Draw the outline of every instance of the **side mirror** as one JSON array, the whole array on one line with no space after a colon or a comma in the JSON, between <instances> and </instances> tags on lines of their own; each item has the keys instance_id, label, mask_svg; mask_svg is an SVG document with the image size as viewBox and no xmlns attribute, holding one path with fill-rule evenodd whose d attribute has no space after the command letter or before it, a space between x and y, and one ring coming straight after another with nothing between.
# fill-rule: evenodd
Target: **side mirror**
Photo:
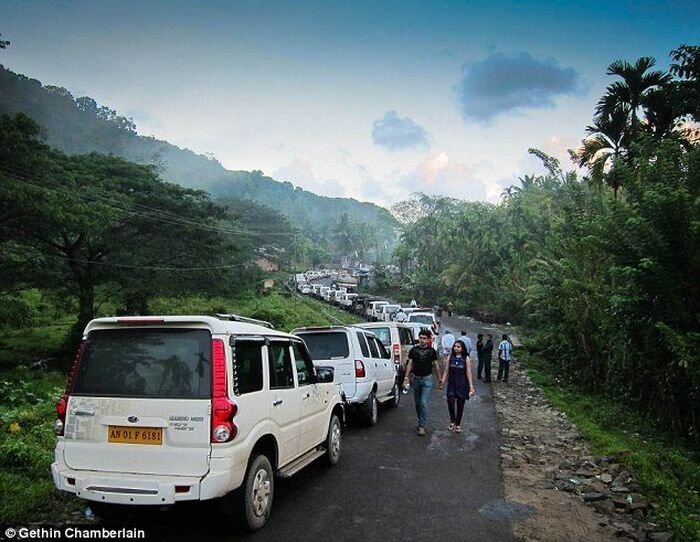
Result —
<instances>
[{"instance_id":1,"label":"side mirror","mask_svg":"<svg viewBox=\"0 0 700 542\"><path fill-rule=\"evenodd\" d=\"M324 367L316 367L317 378L318 383L332 383L334 380L334 369L331 367L322 366Z\"/></svg>"}]
</instances>

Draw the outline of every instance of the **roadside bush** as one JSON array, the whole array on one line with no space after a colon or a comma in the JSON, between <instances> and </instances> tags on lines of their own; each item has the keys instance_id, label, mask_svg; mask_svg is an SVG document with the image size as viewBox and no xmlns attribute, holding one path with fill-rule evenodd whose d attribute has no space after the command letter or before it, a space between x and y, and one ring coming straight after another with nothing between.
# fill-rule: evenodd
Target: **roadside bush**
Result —
<instances>
[{"instance_id":1,"label":"roadside bush","mask_svg":"<svg viewBox=\"0 0 700 542\"><path fill-rule=\"evenodd\" d=\"M0 329L20 329L29 327L32 325L37 314L35 307L24 299L16 297L4 298L0 303Z\"/></svg>"}]
</instances>

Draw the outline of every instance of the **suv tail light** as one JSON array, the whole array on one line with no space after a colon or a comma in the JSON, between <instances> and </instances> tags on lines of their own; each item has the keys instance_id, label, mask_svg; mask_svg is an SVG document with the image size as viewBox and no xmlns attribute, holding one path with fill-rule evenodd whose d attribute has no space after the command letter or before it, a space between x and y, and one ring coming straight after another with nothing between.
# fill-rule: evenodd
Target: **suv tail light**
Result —
<instances>
[{"instance_id":1,"label":"suv tail light","mask_svg":"<svg viewBox=\"0 0 700 542\"><path fill-rule=\"evenodd\" d=\"M392 345L393 359L395 363L399 363L400 361L400 344L394 344Z\"/></svg>"},{"instance_id":2,"label":"suv tail light","mask_svg":"<svg viewBox=\"0 0 700 542\"><path fill-rule=\"evenodd\" d=\"M355 360L355 374L356 378L362 378L366 377L366 373L364 363L360 360Z\"/></svg>"},{"instance_id":3,"label":"suv tail light","mask_svg":"<svg viewBox=\"0 0 700 542\"><path fill-rule=\"evenodd\" d=\"M212 443L223 443L232 440L236 437L238 429L232 421L238 410L237 404L229 399L227 391L226 360L223 340L219 339L212 339L212 402L211 435L210 439Z\"/></svg>"},{"instance_id":4,"label":"suv tail light","mask_svg":"<svg viewBox=\"0 0 700 542\"><path fill-rule=\"evenodd\" d=\"M76 353L76 356L70 370L65 391L58 400L56 404L56 408L57 418L55 422L55 432L57 436L63 436L65 428L65 421L69 396L78 367L83 355L86 343L84 339L80 344Z\"/></svg>"}]
</instances>

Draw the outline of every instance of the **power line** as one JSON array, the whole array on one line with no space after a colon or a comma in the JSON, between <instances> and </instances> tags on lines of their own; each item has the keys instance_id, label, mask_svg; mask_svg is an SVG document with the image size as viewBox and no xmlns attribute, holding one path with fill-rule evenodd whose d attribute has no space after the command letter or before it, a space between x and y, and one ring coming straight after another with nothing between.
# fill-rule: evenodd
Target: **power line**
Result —
<instances>
[{"instance_id":1,"label":"power line","mask_svg":"<svg viewBox=\"0 0 700 542\"><path fill-rule=\"evenodd\" d=\"M144 270L167 271L201 271L227 269L246 266L250 264L248 262L226 265L202 267L173 267L151 266L140 266L102 262L94 260L84 260L65 256L57 254L51 256L66 260L109 267L113 267Z\"/></svg>"},{"instance_id":2,"label":"power line","mask_svg":"<svg viewBox=\"0 0 700 542\"><path fill-rule=\"evenodd\" d=\"M108 208L144 218L168 224L182 226L192 226L229 235L262 236L275 236L294 237L297 233L293 230L285 232L278 232L242 230L206 224L166 211L137 202L128 202L117 200L105 194L105 191L92 187L92 194L83 194L73 191L56 181L45 179L40 181L27 176L25 172L16 168L10 168L5 165L0 165L0 170L13 180L27 184L36 188L56 193L62 193L81 199L87 203L92 203L92 198L97 198L102 200L101 204ZM51 187L45 186L45 184L54 185Z\"/></svg>"}]
</instances>

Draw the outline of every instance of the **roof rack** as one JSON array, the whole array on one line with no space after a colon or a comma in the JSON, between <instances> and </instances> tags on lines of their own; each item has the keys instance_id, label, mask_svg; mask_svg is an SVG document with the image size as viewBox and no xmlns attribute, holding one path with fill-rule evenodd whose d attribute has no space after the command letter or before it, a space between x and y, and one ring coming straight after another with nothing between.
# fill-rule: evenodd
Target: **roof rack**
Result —
<instances>
[{"instance_id":1,"label":"roof rack","mask_svg":"<svg viewBox=\"0 0 700 542\"><path fill-rule=\"evenodd\" d=\"M217 313L216 317L223 320L233 321L254 324L266 327L271 329L275 329L273 325L269 322L257 319L251 318L246 317L235 314L229 313Z\"/></svg>"}]
</instances>

